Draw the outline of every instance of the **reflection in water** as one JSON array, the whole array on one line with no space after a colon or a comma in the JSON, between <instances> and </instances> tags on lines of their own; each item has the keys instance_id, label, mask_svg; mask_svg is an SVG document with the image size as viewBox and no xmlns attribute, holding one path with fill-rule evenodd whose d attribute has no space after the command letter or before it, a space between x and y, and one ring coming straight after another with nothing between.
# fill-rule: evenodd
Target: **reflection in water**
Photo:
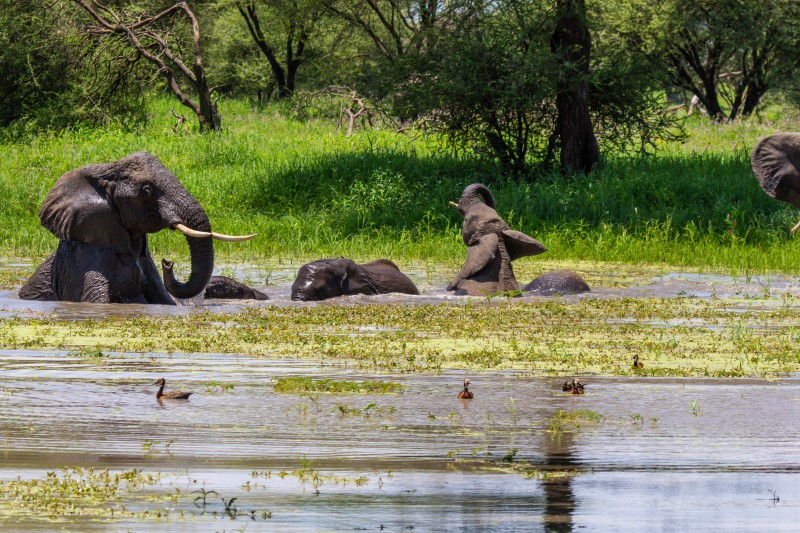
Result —
<instances>
[{"instance_id":1,"label":"reflection in water","mask_svg":"<svg viewBox=\"0 0 800 533\"><path fill-rule=\"evenodd\" d=\"M545 463L547 471L551 472L555 475L543 480L542 485L545 495L544 523L548 531L567 532L573 530L572 516L575 509L575 500L572 485L574 477L566 473L575 470L577 466L574 457L573 432L548 432L545 439Z\"/></svg>"}]
</instances>

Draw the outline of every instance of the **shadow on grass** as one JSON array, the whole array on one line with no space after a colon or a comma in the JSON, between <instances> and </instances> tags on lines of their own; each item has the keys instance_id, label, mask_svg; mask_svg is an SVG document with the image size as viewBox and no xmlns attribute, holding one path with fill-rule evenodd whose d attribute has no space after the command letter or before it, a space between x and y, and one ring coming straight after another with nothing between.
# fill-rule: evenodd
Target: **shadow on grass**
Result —
<instances>
[{"instance_id":1,"label":"shadow on grass","mask_svg":"<svg viewBox=\"0 0 800 533\"><path fill-rule=\"evenodd\" d=\"M683 156L660 156L610 161L590 176L539 175L532 181L516 181L502 177L494 167L471 159L446 156L420 157L389 150L374 150L368 152L331 154L299 161L281 173L256 175L245 202L253 211L281 216L287 213L325 220L344 234L384 228L399 230L427 224L434 232L461 225L461 216L447 204L449 200L457 200L465 186L476 181L487 183L493 192L500 213L512 227L533 234L542 229L612 226L616 231L645 236L655 226L678 235L699 233L749 241L776 239L776 229L787 227L797 215L792 207L776 201L762 192L752 174L748 154L742 151L730 155L694 154Z\"/></svg>"}]
</instances>

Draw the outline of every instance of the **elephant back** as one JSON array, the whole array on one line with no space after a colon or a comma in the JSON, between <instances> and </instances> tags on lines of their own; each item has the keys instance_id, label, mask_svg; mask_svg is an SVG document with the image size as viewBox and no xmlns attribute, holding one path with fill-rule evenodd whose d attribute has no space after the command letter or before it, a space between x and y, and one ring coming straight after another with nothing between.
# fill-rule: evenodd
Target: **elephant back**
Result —
<instances>
[{"instance_id":1,"label":"elephant back","mask_svg":"<svg viewBox=\"0 0 800 533\"><path fill-rule=\"evenodd\" d=\"M769 136L760 141L753 150L751 156L751 162L754 173L762 189L768 194L776 199L790 203L796 207L800 207L800 133L784 132Z\"/></svg>"}]
</instances>

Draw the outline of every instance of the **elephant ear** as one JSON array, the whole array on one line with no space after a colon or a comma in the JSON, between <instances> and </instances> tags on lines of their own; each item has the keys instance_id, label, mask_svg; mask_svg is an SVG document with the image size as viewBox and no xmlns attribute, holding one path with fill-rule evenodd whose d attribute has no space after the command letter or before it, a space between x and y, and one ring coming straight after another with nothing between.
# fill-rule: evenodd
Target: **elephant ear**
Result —
<instances>
[{"instance_id":1,"label":"elephant ear","mask_svg":"<svg viewBox=\"0 0 800 533\"><path fill-rule=\"evenodd\" d=\"M368 274L363 268L354 262L353 262L344 269L340 282L340 287L343 295L361 294L368 295L375 295L380 293L377 288Z\"/></svg>"},{"instance_id":2,"label":"elephant ear","mask_svg":"<svg viewBox=\"0 0 800 533\"><path fill-rule=\"evenodd\" d=\"M787 202L800 208L800 133L785 132L772 135L760 141L753 150L751 157L751 162L754 173L762 189L769 195L779 200Z\"/></svg>"},{"instance_id":3,"label":"elephant ear","mask_svg":"<svg viewBox=\"0 0 800 533\"><path fill-rule=\"evenodd\" d=\"M60 239L76 241L88 244L104 244L127 245L127 231L120 231L121 223L114 210L111 200L114 184L110 180L112 173L110 164L86 165L70 171L59 178L47 196L39 213L39 217L43 226Z\"/></svg>"},{"instance_id":4,"label":"elephant ear","mask_svg":"<svg viewBox=\"0 0 800 533\"><path fill-rule=\"evenodd\" d=\"M474 240L467 249L467 255L464 267L459 275L459 279L466 279L478 273L492 262L496 257L499 240L498 234L491 233Z\"/></svg>"},{"instance_id":5,"label":"elephant ear","mask_svg":"<svg viewBox=\"0 0 800 533\"><path fill-rule=\"evenodd\" d=\"M509 256L512 261L521 257L537 255L548 250L542 243L523 233L515 230L508 229L503 231L504 240Z\"/></svg>"}]
</instances>

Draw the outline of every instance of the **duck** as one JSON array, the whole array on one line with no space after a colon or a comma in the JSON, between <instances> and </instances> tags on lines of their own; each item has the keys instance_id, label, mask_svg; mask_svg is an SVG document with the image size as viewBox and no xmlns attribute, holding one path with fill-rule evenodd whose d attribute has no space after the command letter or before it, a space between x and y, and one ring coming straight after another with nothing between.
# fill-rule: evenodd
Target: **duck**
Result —
<instances>
[{"instance_id":1,"label":"duck","mask_svg":"<svg viewBox=\"0 0 800 533\"><path fill-rule=\"evenodd\" d=\"M638 354L634 354L632 358L633 361L632 368L636 369L640 369L644 367L643 363L639 361L639 357Z\"/></svg>"},{"instance_id":2,"label":"duck","mask_svg":"<svg viewBox=\"0 0 800 533\"><path fill-rule=\"evenodd\" d=\"M458 395L458 399L473 399L473 393L467 389L471 382L468 378L464 380L464 387L462 391L460 391Z\"/></svg>"},{"instance_id":3,"label":"duck","mask_svg":"<svg viewBox=\"0 0 800 533\"><path fill-rule=\"evenodd\" d=\"M584 386L577 377L572 379L574 380L564 382L562 389L563 392L568 392L575 395L580 395L584 393Z\"/></svg>"},{"instance_id":4,"label":"duck","mask_svg":"<svg viewBox=\"0 0 800 533\"><path fill-rule=\"evenodd\" d=\"M164 378L160 378L152 384L161 386L156 394L156 397L158 400L167 399L184 400L189 398L193 393L191 392L173 391L165 394L163 391L166 383Z\"/></svg>"}]
</instances>

